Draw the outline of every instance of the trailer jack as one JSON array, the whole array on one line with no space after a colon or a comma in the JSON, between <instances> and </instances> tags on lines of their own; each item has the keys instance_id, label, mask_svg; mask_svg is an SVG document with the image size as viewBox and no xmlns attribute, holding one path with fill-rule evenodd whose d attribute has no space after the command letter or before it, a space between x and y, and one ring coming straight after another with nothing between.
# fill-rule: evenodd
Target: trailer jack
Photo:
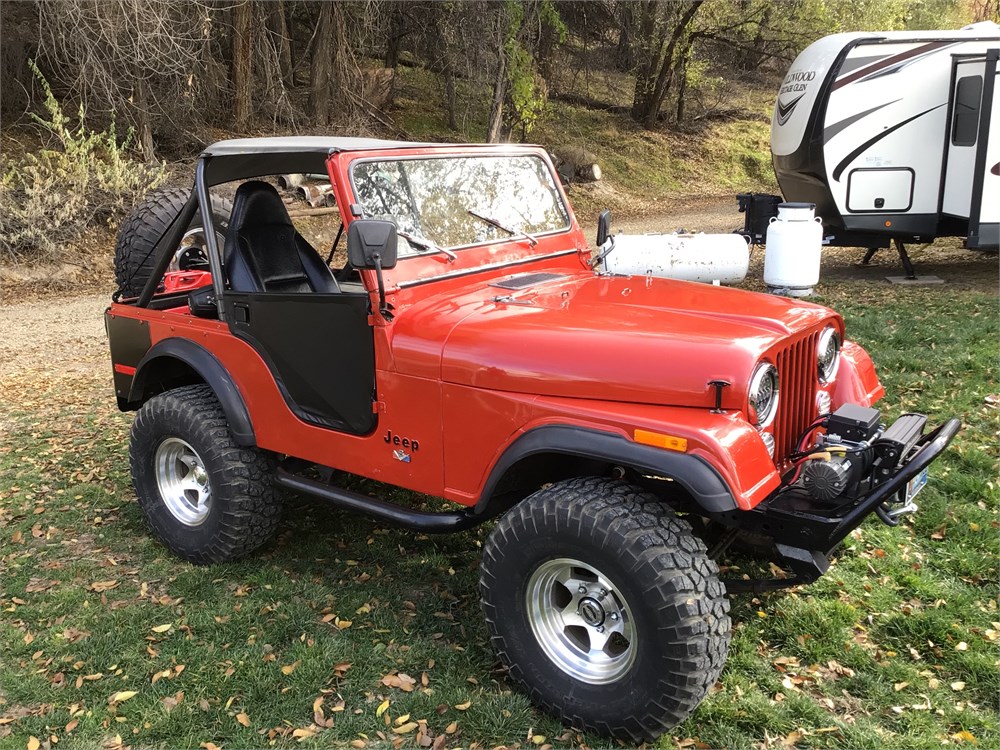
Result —
<instances>
[{"instance_id":1,"label":"trailer jack","mask_svg":"<svg viewBox=\"0 0 1000 750\"><path fill-rule=\"evenodd\" d=\"M893 241L906 274L906 279L911 280L917 279L917 275L903 243L898 239L894 239ZM878 247L868 248L860 265L865 266L869 265L871 260L880 248Z\"/></svg>"}]
</instances>

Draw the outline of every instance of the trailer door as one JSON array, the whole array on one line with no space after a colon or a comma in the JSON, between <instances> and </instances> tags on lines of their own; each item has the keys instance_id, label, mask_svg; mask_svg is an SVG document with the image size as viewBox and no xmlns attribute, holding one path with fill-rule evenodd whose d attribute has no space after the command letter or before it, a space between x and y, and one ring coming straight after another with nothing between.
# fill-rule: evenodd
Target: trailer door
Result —
<instances>
[{"instance_id":1,"label":"trailer door","mask_svg":"<svg viewBox=\"0 0 1000 750\"><path fill-rule=\"evenodd\" d=\"M1000 93L998 89L998 79L1000 64L1000 48L988 50L986 54L984 87L982 97L977 152L973 178L968 232L965 244L968 248L985 249L1000 249L1000 139L994 131L993 122L1000 123Z\"/></svg>"},{"instance_id":2,"label":"trailer door","mask_svg":"<svg viewBox=\"0 0 1000 750\"><path fill-rule=\"evenodd\" d=\"M957 217L968 219L970 214L981 117L986 68L986 62L983 57L969 59L956 59L949 117L946 170L941 200L942 212Z\"/></svg>"}]
</instances>

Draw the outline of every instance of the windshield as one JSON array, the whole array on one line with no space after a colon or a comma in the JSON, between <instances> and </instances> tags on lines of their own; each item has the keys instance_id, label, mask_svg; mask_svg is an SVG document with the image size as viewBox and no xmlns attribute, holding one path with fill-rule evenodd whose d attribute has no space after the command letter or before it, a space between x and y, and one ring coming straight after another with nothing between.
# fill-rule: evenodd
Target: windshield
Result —
<instances>
[{"instance_id":1,"label":"windshield","mask_svg":"<svg viewBox=\"0 0 1000 750\"><path fill-rule=\"evenodd\" d=\"M352 168L352 181L356 197L363 209L365 218L395 221L401 232L411 235L413 240L403 239L400 244L400 257L427 251L432 246L454 248L566 229L569 225L569 215L544 161L536 156L486 156L482 157L446 157L367 161L356 162Z\"/></svg>"}]
</instances>

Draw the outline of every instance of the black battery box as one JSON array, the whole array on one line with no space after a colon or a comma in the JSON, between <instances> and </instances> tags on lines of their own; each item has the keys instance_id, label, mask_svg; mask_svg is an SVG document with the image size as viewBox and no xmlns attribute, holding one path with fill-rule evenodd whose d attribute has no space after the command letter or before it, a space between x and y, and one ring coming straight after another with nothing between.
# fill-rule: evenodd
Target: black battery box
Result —
<instances>
[{"instance_id":1,"label":"black battery box","mask_svg":"<svg viewBox=\"0 0 1000 750\"><path fill-rule=\"evenodd\" d=\"M827 426L827 435L838 435L842 441L857 443L869 440L874 436L879 427L881 416L877 409L850 404L845 404L830 416Z\"/></svg>"}]
</instances>

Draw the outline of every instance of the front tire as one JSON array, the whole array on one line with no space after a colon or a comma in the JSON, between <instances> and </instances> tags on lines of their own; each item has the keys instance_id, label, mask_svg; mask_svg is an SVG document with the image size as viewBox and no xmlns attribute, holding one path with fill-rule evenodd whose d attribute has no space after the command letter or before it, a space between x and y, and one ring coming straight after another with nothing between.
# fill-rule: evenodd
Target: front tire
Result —
<instances>
[{"instance_id":1,"label":"front tire","mask_svg":"<svg viewBox=\"0 0 1000 750\"><path fill-rule=\"evenodd\" d=\"M512 677L526 688L532 700L572 726L633 742L650 741L690 716L719 677L727 655L731 628L728 602L714 562L707 557L705 545L653 495L623 482L601 478L577 478L551 485L521 502L498 522L484 548L480 579L482 602L493 645Z\"/></svg>"},{"instance_id":2,"label":"front tire","mask_svg":"<svg viewBox=\"0 0 1000 750\"><path fill-rule=\"evenodd\" d=\"M208 385L194 385L171 390L151 398L139 411L131 429L130 458L132 476L140 507L154 534L175 554L198 565L228 562L256 550L273 538L280 518L280 506L272 480L274 468L272 459L259 449L237 446L231 436L223 409Z\"/></svg>"}]
</instances>

